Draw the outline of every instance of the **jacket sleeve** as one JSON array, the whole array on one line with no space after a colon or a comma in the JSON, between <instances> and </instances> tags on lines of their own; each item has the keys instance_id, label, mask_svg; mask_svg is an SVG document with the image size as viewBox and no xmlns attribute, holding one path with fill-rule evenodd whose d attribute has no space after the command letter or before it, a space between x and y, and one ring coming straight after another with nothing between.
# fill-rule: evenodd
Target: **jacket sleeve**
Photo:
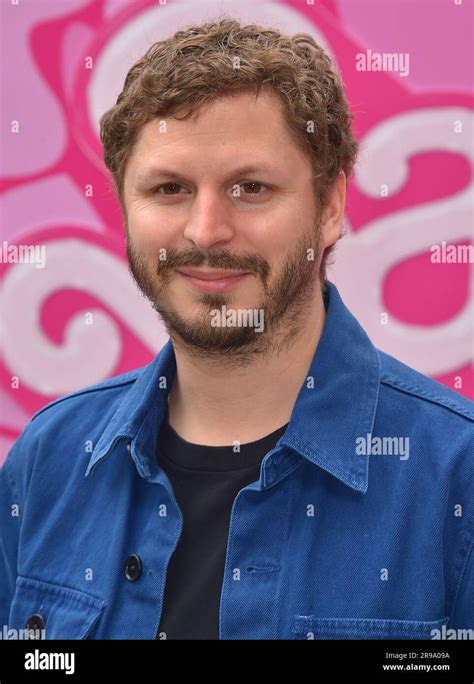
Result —
<instances>
[{"instance_id":1,"label":"jacket sleeve","mask_svg":"<svg viewBox=\"0 0 474 684\"><path fill-rule=\"evenodd\" d=\"M468 556L467 562L455 604L452 619L448 627L456 629L465 630L469 629L474 630L474 544L471 539L470 550Z\"/></svg>"},{"instance_id":2,"label":"jacket sleeve","mask_svg":"<svg viewBox=\"0 0 474 684\"><path fill-rule=\"evenodd\" d=\"M9 469L9 463L6 461L0 471L0 630L3 625L8 626L9 612L15 586L17 571L17 559L21 508L18 496L15 492ZM10 451L9 459L13 452L16 442Z\"/></svg>"},{"instance_id":3,"label":"jacket sleeve","mask_svg":"<svg viewBox=\"0 0 474 684\"><path fill-rule=\"evenodd\" d=\"M15 590L17 574L17 568L19 541L22 523L22 518L29 475L36 450L33 445L37 441L32 438L36 427L32 425L30 421L12 446L5 461L0 469L0 632L3 625L8 626L10 607Z\"/></svg>"}]
</instances>

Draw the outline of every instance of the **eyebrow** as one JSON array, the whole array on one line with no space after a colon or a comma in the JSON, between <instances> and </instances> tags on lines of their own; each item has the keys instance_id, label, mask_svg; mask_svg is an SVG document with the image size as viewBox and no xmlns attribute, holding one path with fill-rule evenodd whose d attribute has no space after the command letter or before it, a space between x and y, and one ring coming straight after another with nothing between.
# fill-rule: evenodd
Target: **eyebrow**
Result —
<instances>
[{"instance_id":1,"label":"eyebrow","mask_svg":"<svg viewBox=\"0 0 474 684\"><path fill-rule=\"evenodd\" d=\"M184 174L181 173L174 170L160 167L145 167L137 171L136 178L139 182L147 182L159 176L184 179ZM257 174L261 173L266 174L274 170L270 166L263 164L257 165L248 165L237 168L229 174L229 179L240 176L244 176L248 174Z\"/></svg>"}]
</instances>

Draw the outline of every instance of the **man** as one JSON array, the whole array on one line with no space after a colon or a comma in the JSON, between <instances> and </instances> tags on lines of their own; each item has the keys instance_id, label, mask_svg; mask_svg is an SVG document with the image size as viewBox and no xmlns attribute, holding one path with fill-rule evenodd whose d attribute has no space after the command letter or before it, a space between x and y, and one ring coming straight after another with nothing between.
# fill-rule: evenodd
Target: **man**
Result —
<instances>
[{"instance_id":1,"label":"man","mask_svg":"<svg viewBox=\"0 0 474 684\"><path fill-rule=\"evenodd\" d=\"M473 403L375 349L326 276L327 259L342 230L347 179L356 160L357 146L350 129L351 119L341 82L324 52L306 35L287 37L276 31L227 19L184 30L153 46L130 71L116 105L101 118L101 138L123 212L130 268L138 285L163 319L171 339L148 366L63 397L38 412L13 446L1 474L1 561L0 618L9 628L52 639L433 639L445 629L474 629L473 487Z\"/></svg>"}]
</instances>

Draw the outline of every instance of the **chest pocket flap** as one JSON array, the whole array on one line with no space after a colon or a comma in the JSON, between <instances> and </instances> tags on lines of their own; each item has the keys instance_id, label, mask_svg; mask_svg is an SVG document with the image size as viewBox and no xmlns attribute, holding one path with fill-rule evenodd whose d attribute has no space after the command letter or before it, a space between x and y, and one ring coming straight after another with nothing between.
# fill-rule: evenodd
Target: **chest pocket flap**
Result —
<instances>
[{"instance_id":1,"label":"chest pocket flap","mask_svg":"<svg viewBox=\"0 0 474 684\"><path fill-rule=\"evenodd\" d=\"M16 588L10 611L9 628L17 630L34 630L34 638L55 639L88 639L98 623L106 605L104 601L85 592L30 578L19 576L16 582Z\"/></svg>"}]
</instances>

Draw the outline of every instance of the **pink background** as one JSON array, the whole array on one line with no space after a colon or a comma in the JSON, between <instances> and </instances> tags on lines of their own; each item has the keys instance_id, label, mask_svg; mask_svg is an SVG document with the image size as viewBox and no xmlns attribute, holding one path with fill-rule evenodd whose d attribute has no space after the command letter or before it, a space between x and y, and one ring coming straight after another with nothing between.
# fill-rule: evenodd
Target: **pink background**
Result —
<instances>
[{"instance_id":1,"label":"pink background","mask_svg":"<svg viewBox=\"0 0 474 684\"><path fill-rule=\"evenodd\" d=\"M46 268L40 270L33 265L0 263L0 291L2 323L0 379L0 462L34 411L58 396L147 363L168 339L155 313L137 291L128 274L121 217L102 162L96 124L101 113L115 101L128 68L153 43L185 25L217 17L222 11L246 22L269 24L288 33L311 32L333 56L342 74L355 118L355 131L362 144L361 160L347 200L347 235L338 247L336 263L330 277L378 347L470 398L474 398L472 363L473 335L473 266L468 264L432 264L429 247L444 240L450 244L468 244L472 239L473 72L471 64L473 3L435 0L315 0L314 5L294 0L286 2L203 0L192 2L145 0L21 0L17 5L1 0L2 78L1 240L9 243L46 245ZM394 72L357 72L355 54L367 50L410 54L410 73L405 78ZM462 121L462 133L453 133L454 121ZM380 186L387 184L390 196L380 197ZM10 133L12 121L19 121L19 133ZM93 325L86 325L87 313L93 313Z\"/></svg>"}]
</instances>

